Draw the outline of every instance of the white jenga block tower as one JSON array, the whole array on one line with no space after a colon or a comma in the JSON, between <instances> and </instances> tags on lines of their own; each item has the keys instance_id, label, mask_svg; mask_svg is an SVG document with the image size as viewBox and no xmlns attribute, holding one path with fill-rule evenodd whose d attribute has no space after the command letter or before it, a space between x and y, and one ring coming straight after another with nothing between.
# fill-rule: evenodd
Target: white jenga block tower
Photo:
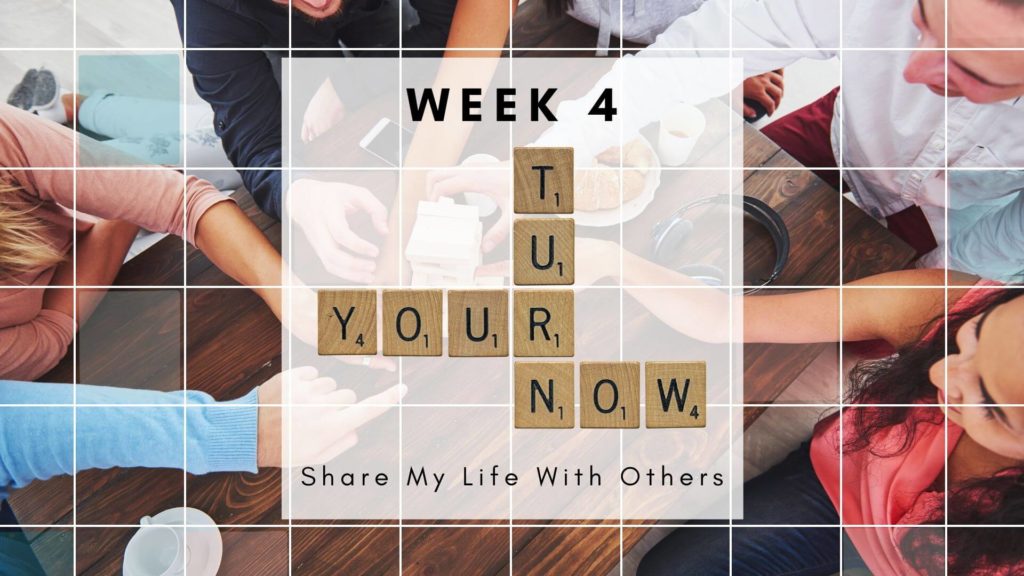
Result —
<instances>
[{"instance_id":1,"label":"white jenga block tower","mask_svg":"<svg viewBox=\"0 0 1024 576\"><path fill-rule=\"evenodd\" d=\"M473 286L476 268L480 265L480 247L482 239L482 225L479 215L479 209L475 206L455 204L451 198L442 198L437 202L420 201L417 207L417 217L406 250L406 258L411 264L413 275L412 284L422 286Z\"/></svg>"}]
</instances>

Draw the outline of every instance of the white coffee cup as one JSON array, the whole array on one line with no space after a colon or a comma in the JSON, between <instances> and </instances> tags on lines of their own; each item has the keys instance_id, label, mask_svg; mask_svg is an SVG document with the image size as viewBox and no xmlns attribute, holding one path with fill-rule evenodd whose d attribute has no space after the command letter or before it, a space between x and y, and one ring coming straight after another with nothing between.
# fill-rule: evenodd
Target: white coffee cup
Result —
<instances>
[{"instance_id":1,"label":"white coffee cup","mask_svg":"<svg viewBox=\"0 0 1024 576\"><path fill-rule=\"evenodd\" d=\"M685 103L677 103L671 107L662 119L660 123L658 145L658 153L662 165L671 166L679 166L686 162L695 144L706 128L706 119L703 113L696 107Z\"/></svg>"},{"instance_id":2,"label":"white coffee cup","mask_svg":"<svg viewBox=\"0 0 1024 576\"><path fill-rule=\"evenodd\" d=\"M484 194L475 192L465 192L464 196L467 204L477 206L481 218L486 218L495 212L498 208L497 203L490 197ZM492 155L481 153L468 156L460 165L463 166L486 167L500 169L501 167L500 161Z\"/></svg>"},{"instance_id":3,"label":"white coffee cup","mask_svg":"<svg viewBox=\"0 0 1024 576\"><path fill-rule=\"evenodd\" d=\"M184 573L185 559L184 543L180 529L153 523L148 516L141 519L141 527L129 542L125 551L123 569L125 576L176 576Z\"/></svg>"}]
</instances>

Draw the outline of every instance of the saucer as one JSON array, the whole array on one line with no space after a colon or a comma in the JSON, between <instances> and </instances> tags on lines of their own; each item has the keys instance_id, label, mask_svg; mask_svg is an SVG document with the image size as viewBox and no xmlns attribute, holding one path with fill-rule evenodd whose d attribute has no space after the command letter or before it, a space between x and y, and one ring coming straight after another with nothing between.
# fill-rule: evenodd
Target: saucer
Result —
<instances>
[{"instance_id":1,"label":"saucer","mask_svg":"<svg viewBox=\"0 0 1024 576\"><path fill-rule=\"evenodd\" d=\"M216 576L222 560L223 548L223 542L220 532L212 518L198 509L178 507L166 510L151 517L149 522L153 525L172 525L177 530L183 530L180 526L187 525L187 535L186 568L185 572L190 576Z\"/></svg>"}]
</instances>

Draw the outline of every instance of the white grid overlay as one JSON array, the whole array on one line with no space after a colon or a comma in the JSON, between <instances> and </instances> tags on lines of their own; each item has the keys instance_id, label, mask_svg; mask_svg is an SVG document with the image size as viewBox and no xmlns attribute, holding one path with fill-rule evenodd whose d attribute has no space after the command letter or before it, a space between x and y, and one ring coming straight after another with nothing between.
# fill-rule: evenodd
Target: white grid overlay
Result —
<instances>
[{"instance_id":1,"label":"white grid overlay","mask_svg":"<svg viewBox=\"0 0 1024 576\"><path fill-rule=\"evenodd\" d=\"M346 525L338 524L327 527L319 524L305 524L289 519L287 523L288 541L289 571L292 567L293 531L295 527L328 529L385 527L397 528L399 541L398 549L400 570L403 566L403 535L406 527L414 527L418 529L431 528L439 529L464 527L469 528L484 527L492 529L501 526L496 524L475 524L471 523L457 524L446 524L434 527L417 524L406 524L400 520L398 524L390 523L375 524L371 523ZM117 290L128 290L133 289L144 290L159 289L180 291L182 295L182 334L188 335L188 312L189 290L212 289L224 289L241 288L236 286L211 286L190 284L187 280L187 262L188 254L187 245L183 239L183 279L182 284L171 286L118 286ZM734 408L755 407L786 408L806 408L810 407L827 408L837 408L842 412L847 406L844 402L844 377L842 370L844 355L843 346L839 346L839 364L838 403L799 403L793 404L779 403L773 404L735 403L730 390L730 399L728 404L717 404L709 403L708 406L718 406ZM78 478L76 473L72 481L73 492L72 531L74 538L72 549L74 556L74 563L77 573L78 527L91 528L125 528L125 525L87 524L78 524ZM610 524L559 524L560 527L589 527L606 529L617 528L619 532L619 548L620 560L624 552L624 530L638 526L626 521L621 515L622 489L620 485L620 519L618 525ZM78 59L80 50L78 46L78 4L76 0L73 4L72 16L76 23L72 37L72 47L65 50L71 53L73 58L74 86L78 86ZM507 525L509 542L508 555L510 573L514 567L514 546L513 529L517 527L532 527L558 529L558 527L545 524L525 524L509 520ZM183 111L181 118L182 135L186 134L187 124L187 109L184 105L187 97L187 87L185 83L188 77L184 55L179 60ZM949 312L949 297L950 285L948 272L942 286L889 286L885 289L932 289L941 288L944 293L944 299L947 303L944 316L948 322ZM624 308L622 304L625 284L615 287L597 287L593 289L613 289L619 292L620 337L619 344L620 359L624 359L624 341L622 331ZM515 47L513 33L510 26L508 51L527 51L538 50L564 52L579 52L587 47L573 48L527 48ZM840 78L842 78L842 54L848 52L870 52L874 51L895 52L908 50L875 48L847 48L843 46L842 33L838 50L840 57ZM844 294L849 290L863 289L867 287L848 287L838 286L839 308L839 334L843 333L843 316ZM279 530L286 529L281 525L239 524L221 525L221 527L236 530L261 528ZM109 288L105 286L81 285L77 284L77 258L75 268L76 283L70 287L74 292L76 326L78 313L77 308L78 290ZM184 455L187 462L187 426L189 402L184 395L181 407L184 413L185 428L183 432L183 445ZM187 390L188 374L188 340L187 336L182 340L183 376ZM201 167L189 166L187 162L188 154L182 154L182 168L187 175L190 171L222 169L219 167ZM730 146L730 166L699 168L699 170L730 170L730 190L732 186L733 166L732 149ZM427 407L431 404L407 404L400 399L399 414L399 441L402 437L402 411L403 406ZM76 387L72 397L73 419L73 427L77 432L77 415L79 406ZM130 48L131 53L166 53L168 48ZM846 172L860 170L846 167L842 157L843 146L839 148L838 171L841 175ZM78 143L77 137L73 143L74 160L72 168L76 172L83 167L79 166ZM876 528L880 525L854 525L845 523L837 526L815 525L809 527ZM87 52L125 52L125 48L115 48L89 47ZM945 535L946 544L948 547L948 532L950 527L970 527L983 528L987 526L976 525L966 526L952 525L947 522L942 525ZM188 500L187 474L182 472L183 493L182 500L187 506ZM55 50L50 48L22 48L2 47L0 51L16 50L21 51L36 51ZM943 166L934 168L945 170L950 169L949 146L945 147ZM147 405L137 405L119 404L115 405L89 404L88 408L138 406L147 408ZM78 366L78 338L76 334L72 355L73 365ZM267 286L267 288L282 289L287 303L291 296L290 286ZM841 274L843 253L843 235L839 234L839 260L838 264ZM949 505L949 483L948 470L944 471L946 491L945 495L947 510ZM62 528L66 530L67 526L25 525L22 527L31 529ZM949 29L948 0L944 0L946 5L943 24L948 35ZM102 168L91 168L88 170L143 170L147 168L122 168L118 167ZM920 170L920 167L906 168L880 167L869 170ZM734 54L732 36L732 21L730 21L730 39L728 52L731 59ZM27 167L33 170L65 170L69 167ZM73 446L73 462L77 470L77 433ZM946 46L942 50L947 57L949 53L968 49L958 48L950 48ZM728 525L730 536L730 552L731 554L734 524L731 520ZM620 38L617 57L622 58L626 51ZM838 288L834 286L796 286L791 288L807 289L812 288ZM396 204L401 207L401 175L403 170L399 170L399 196ZM971 47L970 51L1002 51L1008 49L992 48L975 49ZM291 56L292 49L291 30L289 30L289 46L283 49ZM778 170L792 170L787 168L759 167L756 169L765 171ZM946 204L949 205L949 187L947 178L945 185L945 194ZM282 348L282 355L290 361L290 349ZM431 49L399 48L404 52L412 52ZM623 434L620 430L620 463L622 459ZM712 526L695 522L684 525L690 527ZM949 431L946 425L945 441L948 455ZM840 499L839 510L841 519L843 507L842 491L840 491ZM948 107L947 105L945 129L948 143ZM843 222L843 205L840 201L839 222ZM76 369L73 373L73 383L78 384L78 373ZM841 479L843 475L842 469L844 458L840 457L839 462ZM199 49L187 47L179 50L185 53ZM624 169L624 165L620 160L620 182L624 182L621 173ZM984 168L957 168L957 170L984 170ZM843 124L839 123L840 141L842 141ZM498 406L493 404L477 405L468 404L459 406ZM77 177L75 177L75 185L76 209L77 207ZM73 244L72 250L77 254L77 239ZM328 168L333 171L343 171L349 168ZM956 404L963 407L979 406L975 404ZM37 406L52 408L60 406L49 404ZM187 32L188 23L186 10L184 26ZM689 168L665 168L665 170L686 170ZM842 418L839 418L840 436L842 436ZM399 507L401 520L401 491L399 491ZM454 50L472 51L481 49L465 48ZM288 175L290 169L282 168L283 175ZM513 405L510 385L509 406ZM620 4L620 20L625 18ZM842 546L840 546L840 564L842 567ZM187 184L183 183L183 193L187 193ZM620 245L622 241L622 227L619 231ZM361 51L373 52L377 49L361 49ZM231 48L223 50L239 51L244 49ZM399 82L401 86L401 67L399 66ZM308 49L303 47L304 51L316 51L316 48ZM513 358L510 354L509 363L511 369ZM281 405L290 407L294 405L289 402ZM318 168L303 168L312 172ZM401 359L399 359L399 374L401 374ZM379 49L381 51L394 51L394 49ZM659 288L656 286L645 286L642 288ZM944 408L948 406L948 400L942 404ZM511 21L512 11L510 4L509 15ZM840 28L842 31L842 16L840 16ZM359 168L359 170L372 170L373 168ZM620 259L620 277L623 264ZM1009 404L1003 406L1023 406L1016 404ZM183 140L183 150L188 144ZM513 77L510 66L510 82ZM399 264L400 275L402 263L400 259ZM399 456L399 468L401 468L401 456ZM739 481L730 477L730 482ZM185 531L185 538L188 539L188 531ZM663 526L683 526L667 524ZM620 573L622 573L622 565L620 561ZM730 360L730 373L733 366ZM292 117L290 108L288 118ZM401 15L398 23L401 27ZM948 231L948 213L946 221ZM398 229L402 229L401 220ZM780 286L772 288L790 288ZM0 404L0 407L12 406ZM730 419L730 437L732 432ZM511 439L510 441L510 459L511 457ZM288 166L292 165L289 157ZM948 266L948 249L946 255ZM36 405L19 405L25 407ZM287 99L290 107L291 99ZM510 495L510 511L512 504ZM841 5L845 0L839 0ZM257 168L242 168L252 170ZM291 181L288 176L285 181ZM671 288L681 288L675 285ZM749 525L743 527L758 527ZM997 526L1002 529L1007 526ZM780 47L779 51L786 51ZM334 49L320 49L334 51ZM510 145L512 140L510 131ZM291 132L287 135L291 139ZM944 331L948 330L944 324ZM946 369L948 379L948 365ZM77 129L77 116L75 121ZM84 47L81 51L87 51ZM841 92L838 98L842 98ZM948 336L946 340L948 347Z\"/></svg>"}]
</instances>

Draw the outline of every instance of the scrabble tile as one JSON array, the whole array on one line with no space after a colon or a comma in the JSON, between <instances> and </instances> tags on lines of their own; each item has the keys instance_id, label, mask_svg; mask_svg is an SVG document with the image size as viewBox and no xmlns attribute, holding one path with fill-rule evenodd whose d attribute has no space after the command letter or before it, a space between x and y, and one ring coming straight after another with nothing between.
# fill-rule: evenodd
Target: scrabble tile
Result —
<instances>
[{"instance_id":1,"label":"scrabble tile","mask_svg":"<svg viewBox=\"0 0 1024 576\"><path fill-rule=\"evenodd\" d=\"M686 428L706 426L706 363L702 361L690 361L686 362L645 362L646 412L646 428Z\"/></svg>"},{"instance_id":2,"label":"scrabble tile","mask_svg":"<svg viewBox=\"0 0 1024 576\"><path fill-rule=\"evenodd\" d=\"M516 357L570 357L574 355L574 290L515 290L514 295L514 352Z\"/></svg>"},{"instance_id":3,"label":"scrabble tile","mask_svg":"<svg viewBox=\"0 0 1024 576\"><path fill-rule=\"evenodd\" d=\"M442 290L422 290L392 289L383 291L382 331L384 340L383 353L387 356L440 356L442 352Z\"/></svg>"},{"instance_id":4,"label":"scrabble tile","mask_svg":"<svg viewBox=\"0 0 1024 576\"><path fill-rule=\"evenodd\" d=\"M377 298L375 290L319 290L318 295L318 355L375 355L377 351Z\"/></svg>"},{"instance_id":5,"label":"scrabble tile","mask_svg":"<svg viewBox=\"0 0 1024 576\"><path fill-rule=\"evenodd\" d=\"M522 214L569 214L573 212L574 189L574 155L572 147L515 147L514 152L514 212Z\"/></svg>"},{"instance_id":6,"label":"scrabble tile","mask_svg":"<svg viewBox=\"0 0 1024 576\"><path fill-rule=\"evenodd\" d=\"M485 290L449 290L448 295L448 340L450 357L478 357L507 356L509 351L508 298L508 290L483 289Z\"/></svg>"},{"instance_id":7,"label":"scrabble tile","mask_svg":"<svg viewBox=\"0 0 1024 576\"><path fill-rule=\"evenodd\" d=\"M514 255L514 281L516 285L570 285L574 283L575 229L575 221L569 218L523 218L515 221L513 227Z\"/></svg>"},{"instance_id":8,"label":"scrabble tile","mask_svg":"<svg viewBox=\"0 0 1024 576\"><path fill-rule=\"evenodd\" d=\"M573 362L522 362L516 361L515 366L514 384L515 388L515 428L572 428L575 424L574 399L575 385L575 368Z\"/></svg>"},{"instance_id":9,"label":"scrabble tile","mask_svg":"<svg viewBox=\"0 0 1024 576\"><path fill-rule=\"evenodd\" d=\"M580 362L580 424L582 428L638 428L640 420L640 362Z\"/></svg>"}]
</instances>

